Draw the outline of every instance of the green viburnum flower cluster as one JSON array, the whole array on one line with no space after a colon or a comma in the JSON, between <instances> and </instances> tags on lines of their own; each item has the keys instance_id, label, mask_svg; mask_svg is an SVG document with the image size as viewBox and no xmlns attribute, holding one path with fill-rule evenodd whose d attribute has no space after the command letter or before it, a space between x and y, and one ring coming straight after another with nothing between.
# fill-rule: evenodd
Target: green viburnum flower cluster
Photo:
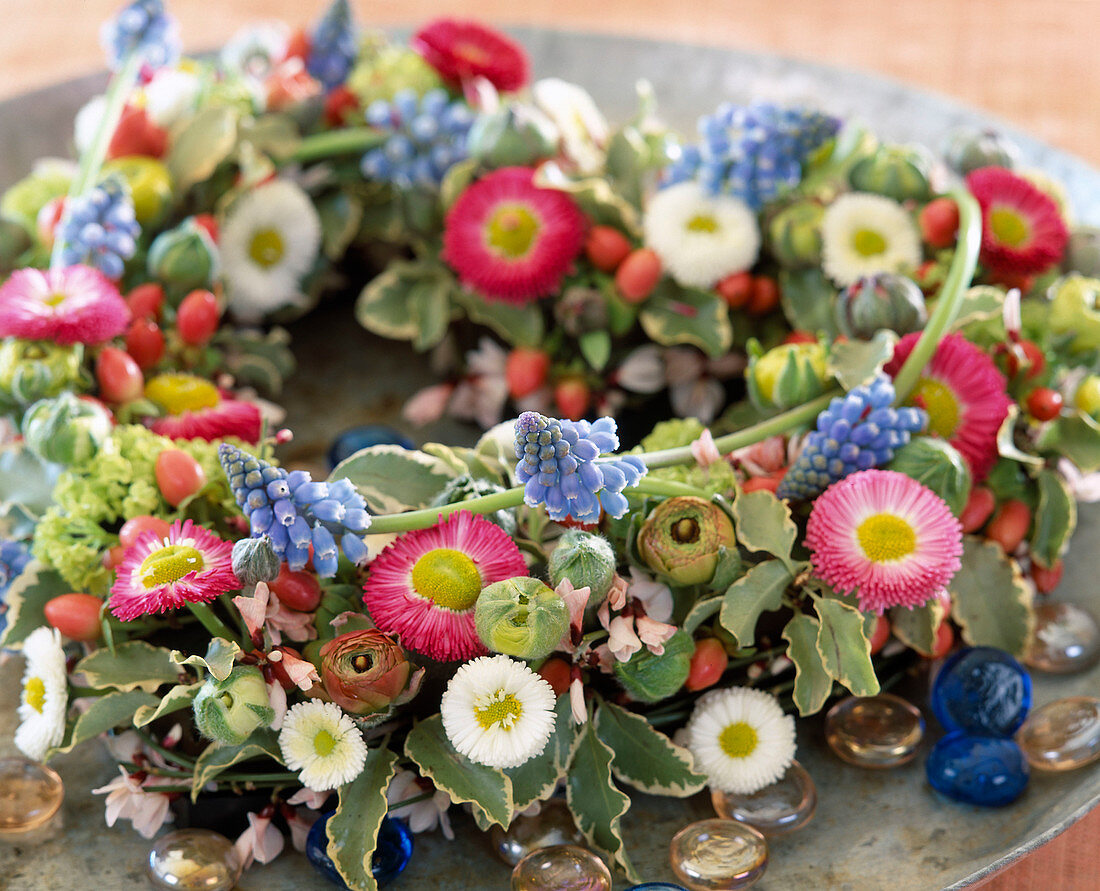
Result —
<instances>
[{"instance_id":1,"label":"green viburnum flower cluster","mask_svg":"<svg viewBox=\"0 0 1100 891\"><path fill-rule=\"evenodd\" d=\"M712 495L728 495L736 488L736 476L732 467L727 461L719 461L705 469L693 463L653 469L649 471L650 478L674 481L690 485ZM700 437L706 428L697 418L683 418L658 422L634 452L647 452L687 446Z\"/></svg>"},{"instance_id":2,"label":"green viburnum flower cluster","mask_svg":"<svg viewBox=\"0 0 1100 891\"><path fill-rule=\"evenodd\" d=\"M136 424L116 427L95 455L75 464L59 477L53 493L54 504L38 522L33 543L34 556L55 568L74 590L106 593L111 574L102 564L103 550L117 544L117 529L130 517L147 514L171 520L184 517L202 520L201 510L220 517L238 510L217 458L217 444L198 440L170 440ZM180 510L169 505L160 493L155 476L155 461L162 450L171 447L181 449L196 459L203 468L208 482L200 498Z\"/></svg>"}]
</instances>

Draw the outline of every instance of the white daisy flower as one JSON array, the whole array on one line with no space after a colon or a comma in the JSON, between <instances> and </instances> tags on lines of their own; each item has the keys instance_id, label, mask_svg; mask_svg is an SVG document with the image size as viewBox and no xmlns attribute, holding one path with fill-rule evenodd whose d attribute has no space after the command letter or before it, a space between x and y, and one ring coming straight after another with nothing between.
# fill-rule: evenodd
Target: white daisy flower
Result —
<instances>
[{"instance_id":1,"label":"white daisy flower","mask_svg":"<svg viewBox=\"0 0 1100 891\"><path fill-rule=\"evenodd\" d=\"M219 58L224 69L241 73L245 77L262 80L285 58L291 35L290 27L277 19L255 23L238 30L223 47Z\"/></svg>"},{"instance_id":2,"label":"white daisy flower","mask_svg":"<svg viewBox=\"0 0 1100 891\"><path fill-rule=\"evenodd\" d=\"M301 279L316 262L321 239L321 227L318 215L306 193L292 182L280 179L261 185L244 196L233 205L223 228L219 245L230 310L242 322L259 322L264 315L288 305L301 304L305 298L300 292Z\"/></svg>"},{"instance_id":3,"label":"white daisy flower","mask_svg":"<svg viewBox=\"0 0 1100 891\"><path fill-rule=\"evenodd\" d=\"M555 696L549 684L523 663L502 655L477 658L460 667L451 680L441 700L442 721L448 738L457 750L471 760L495 768L516 767L542 752L555 726Z\"/></svg>"},{"instance_id":4,"label":"white daisy flower","mask_svg":"<svg viewBox=\"0 0 1100 891\"><path fill-rule=\"evenodd\" d=\"M141 90L148 115L158 127L171 128L197 109L203 88L202 80L195 71L182 68L166 68L157 70Z\"/></svg>"},{"instance_id":5,"label":"white daisy flower","mask_svg":"<svg viewBox=\"0 0 1100 891\"><path fill-rule=\"evenodd\" d=\"M563 155L572 162L580 173L590 175L598 173L604 165L605 149L610 137L610 130L606 119L588 92L578 85L556 78L545 78L532 84L532 96L538 109L547 116L560 133L561 150Z\"/></svg>"},{"instance_id":6,"label":"white daisy flower","mask_svg":"<svg viewBox=\"0 0 1100 891\"><path fill-rule=\"evenodd\" d=\"M755 215L743 201L729 195L709 196L697 182L687 181L661 190L649 200L644 219L645 244L658 254L665 269L683 286L709 288L726 276L746 270L755 262L760 246L760 234Z\"/></svg>"},{"instance_id":7,"label":"white daisy flower","mask_svg":"<svg viewBox=\"0 0 1100 891\"><path fill-rule=\"evenodd\" d=\"M21 722L15 734L15 745L29 758L41 761L46 755L48 750L61 744L64 738L68 698L66 663L60 634L57 630L43 626L32 632L24 641L23 652L26 662L18 711Z\"/></svg>"},{"instance_id":8,"label":"white daisy flower","mask_svg":"<svg viewBox=\"0 0 1100 891\"><path fill-rule=\"evenodd\" d=\"M303 785L315 791L332 790L352 781L362 772L367 752L367 747L357 726L335 703L311 700L294 705L285 715L279 737L279 743L285 764L289 769L300 771L299 778Z\"/></svg>"},{"instance_id":9,"label":"white daisy flower","mask_svg":"<svg viewBox=\"0 0 1100 891\"><path fill-rule=\"evenodd\" d=\"M732 687L710 693L699 699L687 727L687 746L694 756L696 768L706 774L710 787L732 794L752 794L781 778L793 759L795 752L795 725L792 717L785 715L774 697L764 692L748 688Z\"/></svg>"},{"instance_id":10,"label":"white daisy flower","mask_svg":"<svg viewBox=\"0 0 1100 891\"><path fill-rule=\"evenodd\" d=\"M865 193L849 193L838 198L827 208L822 222L823 270L837 285L846 286L863 276L883 272L895 272L915 269L921 262L920 236L912 218L899 203L883 196Z\"/></svg>"}]
</instances>

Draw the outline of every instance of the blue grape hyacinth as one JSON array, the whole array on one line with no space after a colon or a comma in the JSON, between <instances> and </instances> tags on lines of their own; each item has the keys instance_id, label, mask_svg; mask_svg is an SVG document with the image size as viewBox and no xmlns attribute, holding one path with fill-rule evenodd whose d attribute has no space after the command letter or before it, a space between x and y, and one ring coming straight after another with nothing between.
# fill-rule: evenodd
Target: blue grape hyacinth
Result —
<instances>
[{"instance_id":1,"label":"blue grape hyacinth","mask_svg":"<svg viewBox=\"0 0 1100 891\"><path fill-rule=\"evenodd\" d=\"M648 469L637 456L628 456L600 459L600 455L614 451L619 445L615 420L605 417L592 422L553 419L531 411L522 413L515 423L515 452L518 462L516 469L517 478L524 486L524 502L530 506L545 505L549 517L556 521L571 519L581 523L597 523L602 509L615 518L625 515L629 505L622 490L637 485Z\"/></svg>"},{"instance_id":2,"label":"blue grape hyacinth","mask_svg":"<svg viewBox=\"0 0 1100 891\"><path fill-rule=\"evenodd\" d=\"M140 231L129 190L121 181L112 177L71 202L56 233L63 246L59 258L62 265L87 264L98 269L109 278L118 279L122 276L126 260L134 255Z\"/></svg>"},{"instance_id":3,"label":"blue grape hyacinth","mask_svg":"<svg viewBox=\"0 0 1100 891\"><path fill-rule=\"evenodd\" d=\"M135 0L119 12L116 17L105 22L101 30L101 42L108 56L109 64L112 70L118 70L131 52L139 52L143 63L155 68L172 64L179 58L181 46L175 19L166 13L162 0Z\"/></svg>"},{"instance_id":4,"label":"blue grape hyacinth","mask_svg":"<svg viewBox=\"0 0 1100 891\"><path fill-rule=\"evenodd\" d=\"M739 198L756 211L785 190L796 186L802 178L804 163L812 153L838 132L840 120L819 112L801 108L783 108L766 102L740 107L727 103L718 107L713 114L700 118L698 128L702 142L682 146L680 156L665 169L662 184L669 185L695 179L712 195L727 193Z\"/></svg>"},{"instance_id":5,"label":"blue grape hyacinth","mask_svg":"<svg viewBox=\"0 0 1100 891\"><path fill-rule=\"evenodd\" d=\"M779 498L806 499L815 497L835 482L855 472L883 465L893 458L895 450L908 443L911 435L924 429L928 421L928 413L916 408L894 408L895 391L891 379L880 374L875 380L831 401L829 407L818 415L815 430L807 435L801 454L785 475L776 492Z\"/></svg>"},{"instance_id":6,"label":"blue grape hyacinth","mask_svg":"<svg viewBox=\"0 0 1100 891\"><path fill-rule=\"evenodd\" d=\"M219 458L237 502L250 522L251 537L270 536L275 553L293 570L301 570L310 559L310 544L313 548L313 566L320 577L332 577L336 573L340 549L351 562L360 565L369 555L362 537L371 523L364 499L347 479L341 479L331 483L313 481L309 473L302 471L286 471L224 442L219 447Z\"/></svg>"},{"instance_id":7,"label":"blue grape hyacinth","mask_svg":"<svg viewBox=\"0 0 1100 891\"><path fill-rule=\"evenodd\" d=\"M418 185L438 187L449 168L467 157L467 136L474 119L474 113L464 101L451 99L446 90L434 89L419 97L414 90L402 90L396 93L392 101L376 100L367 109L365 115L368 124L389 134L384 144L366 153L361 160L361 171L367 179L388 182L400 188Z\"/></svg>"},{"instance_id":8,"label":"blue grape hyacinth","mask_svg":"<svg viewBox=\"0 0 1100 891\"><path fill-rule=\"evenodd\" d=\"M311 35L310 49L307 64L307 71L328 90L345 82L358 54L357 36L347 0L334 0Z\"/></svg>"}]
</instances>

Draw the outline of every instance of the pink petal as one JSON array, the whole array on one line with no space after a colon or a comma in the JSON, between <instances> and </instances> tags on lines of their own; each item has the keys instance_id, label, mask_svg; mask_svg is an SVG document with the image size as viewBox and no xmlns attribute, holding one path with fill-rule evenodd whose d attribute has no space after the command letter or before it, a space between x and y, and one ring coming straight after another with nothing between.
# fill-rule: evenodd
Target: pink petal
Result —
<instances>
[{"instance_id":1,"label":"pink petal","mask_svg":"<svg viewBox=\"0 0 1100 891\"><path fill-rule=\"evenodd\" d=\"M582 682L579 677L572 680L570 686L570 704L572 716L574 723L580 725L586 723L588 715L584 697Z\"/></svg>"},{"instance_id":2,"label":"pink petal","mask_svg":"<svg viewBox=\"0 0 1100 891\"><path fill-rule=\"evenodd\" d=\"M721 455L715 444L713 437L709 429L705 429L699 438L690 444L691 453L696 461L701 467L705 468L721 460Z\"/></svg>"},{"instance_id":3,"label":"pink petal","mask_svg":"<svg viewBox=\"0 0 1100 891\"><path fill-rule=\"evenodd\" d=\"M633 654L642 648L642 643L635 632L632 619L627 619L622 616L618 616L611 620L609 627L609 636L607 644L613 655L621 662L628 661Z\"/></svg>"},{"instance_id":4,"label":"pink petal","mask_svg":"<svg viewBox=\"0 0 1100 891\"><path fill-rule=\"evenodd\" d=\"M676 626L657 621L647 616L637 616L635 620L638 636L654 655L664 655L664 643L677 631Z\"/></svg>"}]
</instances>

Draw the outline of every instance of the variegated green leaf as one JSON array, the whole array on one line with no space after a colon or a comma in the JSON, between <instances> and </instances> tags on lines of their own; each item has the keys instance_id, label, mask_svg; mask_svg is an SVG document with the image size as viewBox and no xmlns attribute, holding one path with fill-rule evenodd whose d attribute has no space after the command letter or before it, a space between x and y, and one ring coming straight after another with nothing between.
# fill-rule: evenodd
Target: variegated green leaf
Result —
<instances>
[{"instance_id":1,"label":"variegated green leaf","mask_svg":"<svg viewBox=\"0 0 1100 891\"><path fill-rule=\"evenodd\" d=\"M513 808L517 811L524 810L536 801L543 800L551 794L560 779L564 777L580 737L573 723L568 692L558 697L555 709L555 726L547 745L541 753L518 767L504 770L512 782Z\"/></svg>"},{"instance_id":2,"label":"variegated green leaf","mask_svg":"<svg viewBox=\"0 0 1100 891\"><path fill-rule=\"evenodd\" d=\"M711 356L721 356L728 351L733 341L733 330L726 303L714 293L690 288L681 288L665 279L644 304L639 317L640 323L647 336L656 343L664 345L687 344L698 347Z\"/></svg>"},{"instance_id":3,"label":"variegated green leaf","mask_svg":"<svg viewBox=\"0 0 1100 891\"><path fill-rule=\"evenodd\" d=\"M1060 475L1050 468L1044 468L1038 472L1037 481L1039 495L1034 517L1030 539L1030 557L1042 566L1050 568L1065 554L1077 522L1077 508L1075 499Z\"/></svg>"},{"instance_id":4,"label":"variegated green leaf","mask_svg":"<svg viewBox=\"0 0 1100 891\"><path fill-rule=\"evenodd\" d=\"M787 655L795 665L796 671L793 700L802 716L817 713L827 700L833 688L833 681L825 666L817 644L820 631L820 621L810 616L800 614L793 617L781 635L788 643Z\"/></svg>"},{"instance_id":5,"label":"variegated green leaf","mask_svg":"<svg viewBox=\"0 0 1100 891\"><path fill-rule=\"evenodd\" d=\"M1005 555L999 545L966 535L961 567L948 586L953 604L952 616L961 627L963 638L971 645L989 646L1004 650L1018 657L1022 656L1034 628L1033 596L1032 589L1025 581L1016 562Z\"/></svg>"},{"instance_id":6,"label":"variegated green leaf","mask_svg":"<svg viewBox=\"0 0 1100 891\"><path fill-rule=\"evenodd\" d=\"M779 560L768 560L750 568L748 572L726 590L720 612L720 621L723 627L736 638L740 648L752 647L755 640L755 628L760 615L764 612L777 610L781 607L784 593L794 577L790 570Z\"/></svg>"},{"instance_id":7,"label":"variegated green leaf","mask_svg":"<svg viewBox=\"0 0 1100 891\"><path fill-rule=\"evenodd\" d=\"M6 615L7 626L0 641L0 646L9 649L19 648L26 637L37 628L46 625L44 606L52 598L69 592L73 589L56 571L37 560L32 560L12 583L3 598L9 609Z\"/></svg>"},{"instance_id":8,"label":"variegated green leaf","mask_svg":"<svg viewBox=\"0 0 1100 891\"><path fill-rule=\"evenodd\" d=\"M688 750L676 745L664 734L652 727L646 719L607 701L601 701L595 713L594 726L599 739L614 753L612 768L614 775L621 780L648 794L682 798L698 792L706 783L706 776L695 772L693 758Z\"/></svg>"},{"instance_id":9,"label":"variegated green leaf","mask_svg":"<svg viewBox=\"0 0 1100 891\"><path fill-rule=\"evenodd\" d=\"M108 649L97 650L82 659L73 672L84 674L88 685L95 687L108 687L125 691L139 689L152 693L162 684L178 681L181 667L172 660L172 651L154 646L143 641L130 641L117 645L113 653Z\"/></svg>"},{"instance_id":10,"label":"variegated green leaf","mask_svg":"<svg viewBox=\"0 0 1100 891\"><path fill-rule=\"evenodd\" d=\"M877 694L880 688L870 656L870 644L864 629L865 618L857 609L839 600L826 598L816 598L815 605L820 622L817 645L826 672L857 696L869 696Z\"/></svg>"},{"instance_id":11,"label":"variegated green leaf","mask_svg":"<svg viewBox=\"0 0 1100 891\"><path fill-rule=\"evenodd\" d=\"M830 349L827 364L827 371L847 390L863 385L875 377L892 357L897 336L894 332L881 328L869 341L849 340L834 344Z\"/></svg>"},{"instance_id":12,"label":"variegated green leaf","mask_svg":"<svg viewBox=\"0 0 1100 891\"><path fill-rule=\"evenodd\" d=\"M767 490L759 490L752 492L739 492L733 506L738 542L750 551L763 551L771 554L790 566L790 554L799 532L791 517L790 510L786 503Z\"/></svg>"},{"instance_id":13,"label":"variegated green leaf","mask_svg":"<svg viewBox=\"0 0 1100 891\"><path fill-rule=\"evenodd\" d=\"M155 703L139 707L134 714L134 726L143 727L163 716L190 707L202 686L201 682L189 685L177 685L170 690L162 697L158 697Z\"/></svg>"},{"instance_id":14,"label":"variegated green leaf","mask_svg":"<svg viewBox=\"0 0 1100 891\"><path fill-rule=\"evenodd\" d=\"M254 758L267 757L281 764L282 756L277 741L277 734L272 730L265 728L255 732L241 745L226 745L214 743L207 747L197 759L192 780L191 799L196 800L206 784L234 765Z\"/></svg>"},{"instance_id":15,"label":"variegated green leaf","mask_svg":"<svg viewBox=\"0 0 1100 891\"><path fill-rule=\"evenodd\" d=\"M240 646L234 642L221 638L212 638L209 644L205 656L192 655L187 656L179 651L172 651L170 658L175 665L182 666L190 666L199 667L208 672L217 680L221 681L228 677L235 663L237 655L242 652Z\"/></svg>"},{"instance_id":16,"label":"variegated green leaf","mask_svg":"<svg viewBox=\"0 0 1100 891\"><path fill-rule=\"evenodd\" d=\"M373 511L380 513L394 513L425 506L456 475L448 463L439 458L414 450L408 450L396 445L380 445L363 449L340 462L329 477L329 482L345 477L357 488Z\"/></svg>"},{"instance_id":17,"label":"variegated green leaf","mask_svg":"<svg viewBox=\"0 0 1100 891\"><path fill-rule=\"evenodd\" d=\"M91 700L89 707L77 719L71 733L63 746L51 751L51 755L67 752L81 743L118 726L129 725L136 711L143 707L151 707L159 700L155 694L135 690L114 692Z\"/></svg>"},{"instance_id":18,"label":"variegated green leaf","mask_svg":"<svg viewBox=\"0 0 1100 891\"><path fill-rule=\"evenodd\" d=\"M372 871L372 858L376 847L378 830L388 810L386 792L396 768L397 755L384 748L369 749L364 769L353 782L340 788L338 806L325 828L328 839L327 852L347 886L362 891L376 891L378 886Z\"/></svg>"},{"instance_id":19,"label":"variegated green leaf","mask_svg":"<svg viewBox=\"0 0 1100 891\"><path fill-rule=\"evenodd\" d=\"M935 598L924 605L911 609L899 607L890 611L890 624L894 635L906 645L927 656L931 656L935 649L937 629L944 616L946 610L939 598Z\"/></svg>"}]
</instances>

